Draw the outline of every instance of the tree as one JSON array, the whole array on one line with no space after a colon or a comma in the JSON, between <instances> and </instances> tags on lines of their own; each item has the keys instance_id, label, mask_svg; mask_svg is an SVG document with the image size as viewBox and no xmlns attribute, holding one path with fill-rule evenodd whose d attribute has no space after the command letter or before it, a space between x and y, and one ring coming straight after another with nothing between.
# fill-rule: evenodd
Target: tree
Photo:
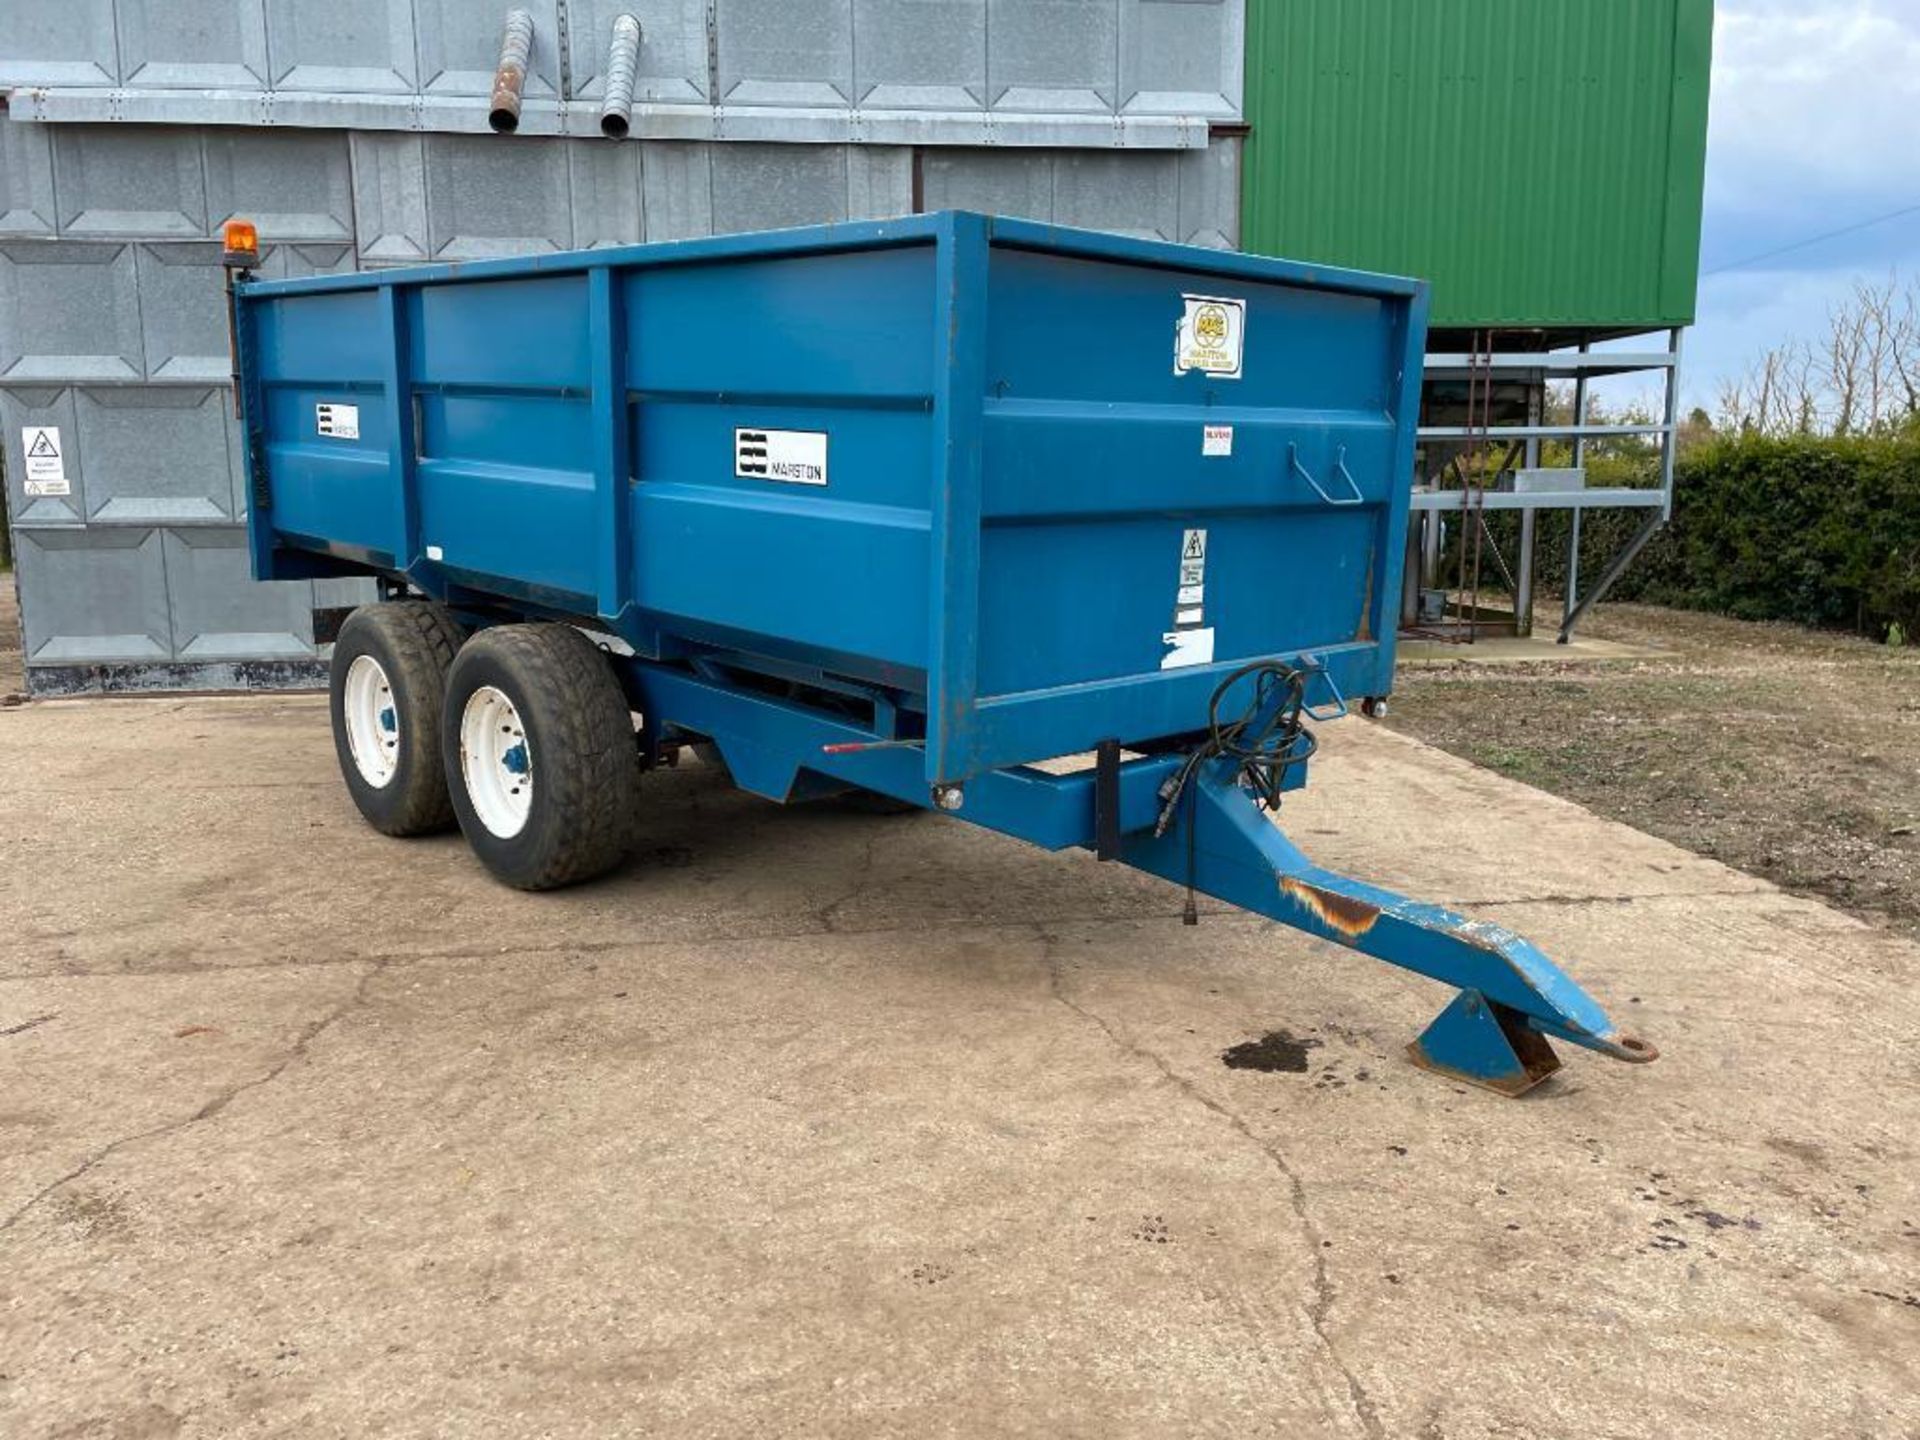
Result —
<instances>
[{"instance_id":1,"label":"tree","mask_svg":"<svg viewBox=\"0 0 1920 1440\"><path fill-rule=\"evenodd\" d=\"M1826 335L1814 343L1791 338L1761 354L1743 375L1723 382L1718 399L1718 428L1731 433L1782 436L1819 434L1876 435L1896 433L1920 423L1920 281L1903 281L1896 271L1878 284L1857 279L1849 296L1831 309Z\"/></svg>"}]
</instances>

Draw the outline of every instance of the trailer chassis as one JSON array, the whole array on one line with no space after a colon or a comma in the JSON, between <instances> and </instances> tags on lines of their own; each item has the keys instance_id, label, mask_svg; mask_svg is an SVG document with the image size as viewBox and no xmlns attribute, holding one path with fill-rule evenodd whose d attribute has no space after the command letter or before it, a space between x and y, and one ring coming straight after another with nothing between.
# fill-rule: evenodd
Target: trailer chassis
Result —
<instances>
[{"instance_id":1,"label":"trailer chassis","mask_svg":"<svg viewBox=\"0 0 1920 1440\"><path fill-rule=\"evenodd\" d=\"M1061 774L1026 765L988 771L960 785L928 789L923 745L897 727L912 717L875 692L866 723L807 700L834 694L797 684L784 694L747 686L722 656L675 664L616 656L633 705L643 715L642 751L674 754L689 736L712 742L740 787L783 803L854 786L937 810L1052 851L1080 846L1208 896L1456 988L1456 995L1407 1051L1416 1065L1515 1097L1561 1068L1550 1039L1557 1038L1619 1060L1640 1063L1657 1058L1654 1046L1619 1029L1595 1000L1529 941L1491 922L1472 919L1318 867L1287 838L1227 758L1208 759L1191 773L1169 812L1168 793L1191 758L1184 748L1123 759L1117 744L1104 745L1094 767ZM1286 790L1305 784L1305 760L1286 767Z\"/></svg>"}]
</instances>

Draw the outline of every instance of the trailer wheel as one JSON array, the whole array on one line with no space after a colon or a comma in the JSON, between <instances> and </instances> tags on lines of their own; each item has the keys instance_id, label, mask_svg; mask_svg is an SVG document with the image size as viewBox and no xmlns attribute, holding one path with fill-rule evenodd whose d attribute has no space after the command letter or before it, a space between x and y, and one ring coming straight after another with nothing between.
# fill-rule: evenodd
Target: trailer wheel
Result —
<instances>
[{"instance_id":1,"label":"trailer wheel","mask_svg":"<svg viewBox=\"0 0 1920 1440\"><path fill-rule=\"evenodd\" d=\"M345 620L335 641L330 670L330 715L338 761L349 792L362 815L378 831L398 838L447 829L455 821L441 756L440 717L448 672L464 633L444 606L429 601L385 601L357 608Z\"/></svg>"},{"instance_id":2,"label":"trailer wheel","mask_svg":"<svg viewBox=\"0 0 1920 1440\"><path fill-rule=\"evenodd\" d=\"M623 690L602 653L580 632L561 623L505 625L483 631L462 648L449 677L440 729L446 777L461 830L488 871L507 884L525 890L547 890L593 878L615 867L630 850L638 774L632 718Z\"/></svg>"}]
</instances>

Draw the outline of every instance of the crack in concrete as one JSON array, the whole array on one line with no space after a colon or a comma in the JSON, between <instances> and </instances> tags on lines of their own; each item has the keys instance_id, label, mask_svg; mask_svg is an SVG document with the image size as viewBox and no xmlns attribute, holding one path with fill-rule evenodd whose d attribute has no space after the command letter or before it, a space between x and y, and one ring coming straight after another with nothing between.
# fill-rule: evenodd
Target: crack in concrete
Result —
<instances>
[{"instance_id":1,"label":"crack in concrete","mask_svg":"<svg viewBox=\"0 0 1920 1440\"><path fill-rule=\"evenodd\" d=\"M507 951L460 946L439 949L377 952L339 957L207 964L166 965L132 969L129 962L115 968L45 969L0 976L0 984L66 979L177 976L439 960L498 959ZM856 882L846 893L808 912L816 927L755 932L718 939L782 943L828 934L845 937L960 930L1026 930L1039 922L1014 918L962 917L944 920L926 919L853 927L840 925L836 914L866 891L882 835L869 839ZM1745 898L1762 892L1740 889L1588 896L1546 895L1438 901L1444 908L1467 909L1553 905L1631 904L1643 900L1695 900L1711 898ZM628 938L559 944L535 943L506 947L515 955L588 954L712 943L715 937ZM1181 919L1179 910L1146 910L1117 915L1108 910L1093 914L1053 916L1046 923L1054 925L1124 925ZM1229 907L1206 904L1203 896L1202 917L1212 922L1280 926L1284 923Z\"/></svg>"},{"instance_id":2,"label":"crack in concrete","mask_svg":"<svg viewBox=\"0 0 1920 1440\"><path fill-rule=\"evenodd\" d=\"M836 913L866 893L875 868L877 848L883 833L877 827L864 843L862 857L855 869L852 881L846 893L819 907L812 914L825 934L837 934L857 933L839 930Z\"/></svg>"},{"instance_id":3,"label":"crack in concrete","mask_svg":"<svg viewBox=\"0 0 1920 1440\"><path fill-rule=\"evenodd\" d=\"M809 912L815 927L780 930L751 930L728 934L654 938L638 937L565 943L532 943L491 949L460 946L436 950L376 952L342 957L160 966L132 969L126 964L110 969L55 969L0 976L0 984L80 979L192 976L374 964L407 964L419 961L478 960L497 961L507 956L588 955L666 947L769 942L780 943L831 936L858 938L907 933L919 936L932 931L1029 932L1036 922L1025 919L925 919L860 927L827 926L817 908ZM1061 925L1118 925L1180 921L1181 911L1165 910L1116 915L1109 911L1084 915L1061 915L1046 923ZM1202 918L1264 925L1279 924L1248 913L1202 908ZM865 880L850 894L828 902L824 909L839 909L865 890Z\"/></svg>"},{"instance_id":4,"label":"crack in concrete","mask_svg":"<svg viewBox=\"0 0 1920 1440\"><path fill-rule=\"evenodd\" d=\"M333 778L304 781L224 781L198 778L189 782L197 793L220 793L230 791L335 789L340 782ZM153 788L148 784L110 785L80 784L70 786L41 784L35 788L38 796L88 796L147 792Z\"/></svg>"},{"instance_id":5,"label":"crack in concrete","mask_svg":"<svg viewBox=\"0 0 1920 1440\"><path fill-rule=\"evenodd\" d=\"M302 1029L287 1052L267 1070L220 1091L190 1115L112 1141L91 1153L78 1166L44 1186L0 1222L0 1234L4 1234L40 1203L86 1175L117 1152L144 1141L168 1135L219 1115L239 1096L273 1082L293 1064L304 1057L313 1041L353 1010L364 1004L372 981L388 967L383 963L374 963L344 999Z\"/></svg>"},{"instance_id":6,"label":"crack in concrete","mask_svg":"<svg viewBox=\"0 0 1920 1440\"><path fill-rule=\"evenodd\" d=\"M1604 895L1548 894L1511 897L1452 899L1442 902L1445 906L1461 908L1497 906L1631 904L1641 901L1690 900L1713 898L1747 898L1765 893L1765 889L1750 887L1739 889L1716 889L1667 892L1655 891Z\"/></svg>"},{"instance_id":7,"label":"crack in concrete","mask_svg":"<svg viewBox=\"0 0 1920 1440\"><path fill-rule=\"evenodd\" d=\"M8 1037L24 1033L58 1018L58 1011L31 1017L24 1021L8 1027L0 1028L0 1038Z\"/></svg>"},{"instance_id":8,"label":"crack in concrete","mask_svg":"<svg viewBox=\"0 0 1920 1440\"><path fill-rule=\"evenodd\" d=\"M1123 1037L1104 1017L1073 999L1066 991L1055 937L1038 924L1033 928L1041 940L1051 999L1097 1028L1121 1054L1149 1063L1170 1086L1217 1117L1261 1152L1287 1182L1290 1205L1311 1252L1313 1297L1307 1308L1308 1321L1327 1358L1343 1378L1354 1415L1369 1440L1386 1440L1387 1433L1367 1389L1340 1354L1325 1324L1337 1294L1329 1277L1321 1232L1308 1206L1305 1184L1282 1150L1257 1134L1241 1116L1224 1106L1174 1069L1162 1056Z\"/></svg>"}]
</instances>

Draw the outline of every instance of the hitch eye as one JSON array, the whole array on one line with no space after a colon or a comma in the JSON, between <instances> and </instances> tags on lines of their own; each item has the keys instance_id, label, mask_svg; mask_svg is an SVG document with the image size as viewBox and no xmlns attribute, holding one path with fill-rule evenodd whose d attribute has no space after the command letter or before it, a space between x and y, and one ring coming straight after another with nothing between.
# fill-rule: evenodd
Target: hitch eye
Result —
<instances>
[{"instance_id":1,"label":"hitch eye","mask_svg":"<svg viewBox=\"0 0 1920 1440\"><path fill-rule=\"evenodd\" d=\"M223 263L230 268L251 268L259 262L257 227L252 221L230 219L223 224Z\"/></svg>"}]
</instances>

